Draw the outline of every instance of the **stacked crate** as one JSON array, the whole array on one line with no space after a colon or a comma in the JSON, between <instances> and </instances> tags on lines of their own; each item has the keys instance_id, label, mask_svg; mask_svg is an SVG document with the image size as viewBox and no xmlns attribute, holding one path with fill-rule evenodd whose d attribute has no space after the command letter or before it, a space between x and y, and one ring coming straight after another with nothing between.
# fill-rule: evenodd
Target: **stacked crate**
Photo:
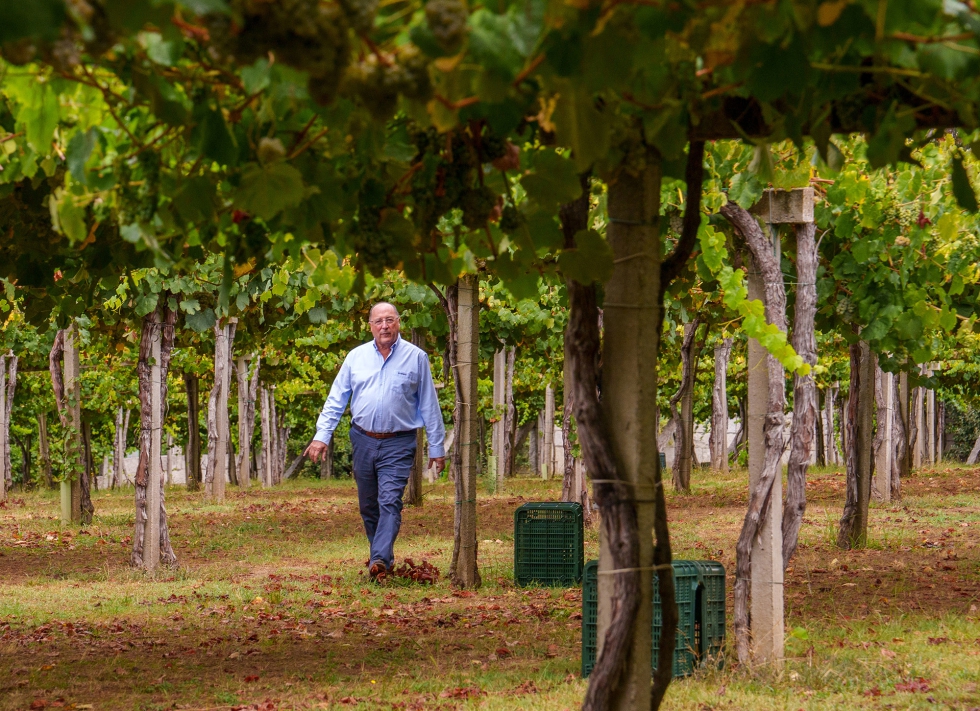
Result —
<instances>
[{"instance_id":1,"label":"stacked crate","mask_svg":"<svg viewBox=\"0 0 980 711\"><path fill-rule=\"evenodd\" d=\"M690 675L698 667L714 663L722 665L725 630L725 570L722 564L712 561L673 561L675 592L679 620L673 662L674 677ZM598 561L590 561L584 567L582 603L582 675L587 678L595 664L597 648ZM662 609L657 580L654 575L654 587L652 639L652 663L656 667L662 624Z\"/></svg>"}]
</instances>

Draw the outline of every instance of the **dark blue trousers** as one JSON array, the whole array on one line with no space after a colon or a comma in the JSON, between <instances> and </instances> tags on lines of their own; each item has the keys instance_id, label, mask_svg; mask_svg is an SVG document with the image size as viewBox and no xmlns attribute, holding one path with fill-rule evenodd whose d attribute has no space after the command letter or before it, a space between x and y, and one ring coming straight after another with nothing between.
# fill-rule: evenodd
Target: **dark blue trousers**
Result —
<instances>
[{"instance_id":1,"label":"dark blue trousers","mask_svg":"<svg viewBox=\"0 0 980 711\"><path fill-rule=\"evenodd\" d=\"M370 562L381 561L390 569L394 563L393 547L400 528L403 494L409 479L416 452L416 438L413 433L379 440L363 434L352 426L350 433L353 456L353 472L357 486L360 512L370 547Z\"/></svg>"}]
</instances>

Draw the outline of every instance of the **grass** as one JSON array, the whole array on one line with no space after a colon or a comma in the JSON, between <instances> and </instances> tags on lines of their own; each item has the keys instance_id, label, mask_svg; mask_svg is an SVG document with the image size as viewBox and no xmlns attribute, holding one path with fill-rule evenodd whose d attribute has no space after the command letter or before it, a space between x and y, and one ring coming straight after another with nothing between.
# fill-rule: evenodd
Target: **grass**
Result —
<instances>
[{"instance_id":1,"label":"grass","mask_svg":"<svg viewBox=\"0 0 980 711\"><path fill-rule=\"evenodd\" d=\"M579 706L587 683L580 678L580 589L516 589L513 584L513 510L524 501L555 499L560 482L516 478L494 495L483 481L478 509L479 558L484 585L476 593L453 591L444 579L429 588L397 581L381 588L365 581L366 550L352 481L297 481L272 490L230 491L226 503L214 504L178 488L166 492L172 536L181 567L151 576L128 567L133 522L131 492L96 492L96 519L83 530L59 527L57 498L48 492L18 494L0 510L0 710L34 708L148 709L231 709L392 708L571 709ZM706 670L671 685L664 708L706 711L727 709L980 709L980 470L946 465L906 481L902 501L872 506L868 549L844 552L834 546L844 487L842 472L824 468L811 473L800 549L786 575L787 657L783 665L749 669L738 665L729 649L724 670ZM670 495L669 505L675 558L719 560L733 571L734 546L746 502L745 471L723 475L700 471L692 495ZM427 488L424 507L406 510L397 555L431 562L445 572L452 552L453 487L442 482ZM586 531L586 558L598 556L597 529Z\"/></svg>"}]
</instances>

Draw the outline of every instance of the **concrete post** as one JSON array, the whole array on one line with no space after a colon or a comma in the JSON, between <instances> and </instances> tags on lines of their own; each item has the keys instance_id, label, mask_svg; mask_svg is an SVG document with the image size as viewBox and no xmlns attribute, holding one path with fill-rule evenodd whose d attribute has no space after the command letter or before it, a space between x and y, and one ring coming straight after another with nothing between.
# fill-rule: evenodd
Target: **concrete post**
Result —
<instances>
[{"instance_id":1,"label":"concrete post","mask_svg":"<svg viewBox=\"0 0 980 711\"><path fill-rule=\"evenodd\" d=\"M162 411L161 402L162 388L160 358L161 352L161 327L156 323L152 331L150 380L151 398L151 423L149 465L146 489L146 507L147 517L143 550L143 559L146 569L151 572L158 568L160 560L160 535L162 471L161 434L162 424L161 419Z\"/></svg>"},{"instance_id":2,"label":"concrete post","mask_svg":"<svg viewBox=\"0 0 980 711\"><path fill-rule=\"evenodd\" d=\"M502 490L505 476L505 460L504 453L505 447L506 409L506 363L507 349L501 348L494 353L493 398L493 418L491 436L491 446L492 454L490 472L495 478L497 491Z\"/></svg>"},{"instance_id":3,"label":"concrete post","mask_svg":"<svg viewBox=\"0 0 980 711\"><path fill-rule=\"evenodd\" d=\"M555 454L554 433L555 400L554 391L550 383L546 386L545 395L545 405L544 422L542 478L548 480L554 471Z\"/></svg>"},{"instance_id":4,"label":"concrete post","mask_svg":"<svg viewBox=\"0 0 980 711\"><path fill-rule=\"evenodd\" d=\"M926 436L924 442L926 449L926 462L931 466L936 465L936 408L935 391L931 389L927 390L926 413ZM929 375L932 374L930 370Z\"/></svg>"},{"instance_id":5,"label":"concrete post","mask_svg":"<svg viewBox=\"0 0 980 711\"><path fill-rule=\"evenodd\" d=\"M773 485L769 510L752 548L750 615L752 639L752 656L755 664L780 663L784 652L784 615L782 549L782 480L778 477ZM762 474L766 448L764 433L764 427L768 404L768 386L767 351L756 339L748 339L748 391L747 416L749 487L754 488ZM763 279L750 259L747 285L749 298L762 300L764 295Z\"/></svg>"},{"instance_id":6,"label":"concrete post","mask_svg":"<svg viewBox=\"0 0 980 711\"><path fill-rule=\"evenodd\" d=\"M892 438L894 401L893 390L894 376L883 371L876 365L876 374L880 381L883 402L883 406L877 413L877 424L879 429L883 434L880 454L876 463L874 482L875 492L878 500L886 503L891 501Z\"/></svg>"},{"instance_id":7,"label":"concrete post","mask_svg":"<svg viewBox=\"0 0 980 711\"><path fill-rule=\"evenodd\" d=\"M69 455L66 460L66 478L69 490L68 495L62 494L62 518L65 523L65 512L69 514L70 523L80 524L82 520L81 499L81 479L84 468L81 434L81 406L79 336L77 324L73 321L65 331L64 348L64 391L67 402L68 422L70 428ZM66 512L64 506L67 501L70 509Z\"/></svg>"}]
</instances>

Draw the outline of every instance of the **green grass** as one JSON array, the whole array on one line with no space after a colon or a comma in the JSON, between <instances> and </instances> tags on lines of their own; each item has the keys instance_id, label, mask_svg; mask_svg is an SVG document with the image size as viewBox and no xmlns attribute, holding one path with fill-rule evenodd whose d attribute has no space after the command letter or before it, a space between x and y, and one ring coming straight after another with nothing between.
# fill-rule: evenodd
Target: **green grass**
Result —
<instances>
[{"instance_id":1,"label":"green grass","mask_svg":"<svg viewBox=\"0 0 980 711\"><path fill-rule=\"evenodd\" d=\"M579 707L587 684L580 677L580 591L513 587L513 510L524 501L555 499L561 482L516 478L492 496L484 480L478 507L478 546L483 587L472 596L455 594L444 579L431 588L396 581L382 588L367 583L363 565L367 554L352 481L290 481L274 490L230 491L222 505L178 489L167 490L171 534L181 567L151 575L128 568L133 521L131 491L95 493L96 517L85 533L58 525L58 500L48 492L28 493L0 512L0 709L24 709L37 701L106 709L225 708L271 700L276 708L401 708L562 709ZM786 575L787 655L781 666L740 667L729 648L724 669L705 671L671 685L664 708L702 711L728 709L972 709L980 701L980 470L943 466L906 481L903 501L872 506L868 549L844 552L834 547L843 494L841 473L830 469L811 471L800 549ZM720 476L701 469L690 495L668 495L675 558L720 560L733 573L734 547L747 497L744 470ZM443 481L426 487L424 507L406 510L396 554L448 568L452 547L453 488ZM598 556L597 525L586 530L586 559Z\"/></svg>"}]
</instances>

